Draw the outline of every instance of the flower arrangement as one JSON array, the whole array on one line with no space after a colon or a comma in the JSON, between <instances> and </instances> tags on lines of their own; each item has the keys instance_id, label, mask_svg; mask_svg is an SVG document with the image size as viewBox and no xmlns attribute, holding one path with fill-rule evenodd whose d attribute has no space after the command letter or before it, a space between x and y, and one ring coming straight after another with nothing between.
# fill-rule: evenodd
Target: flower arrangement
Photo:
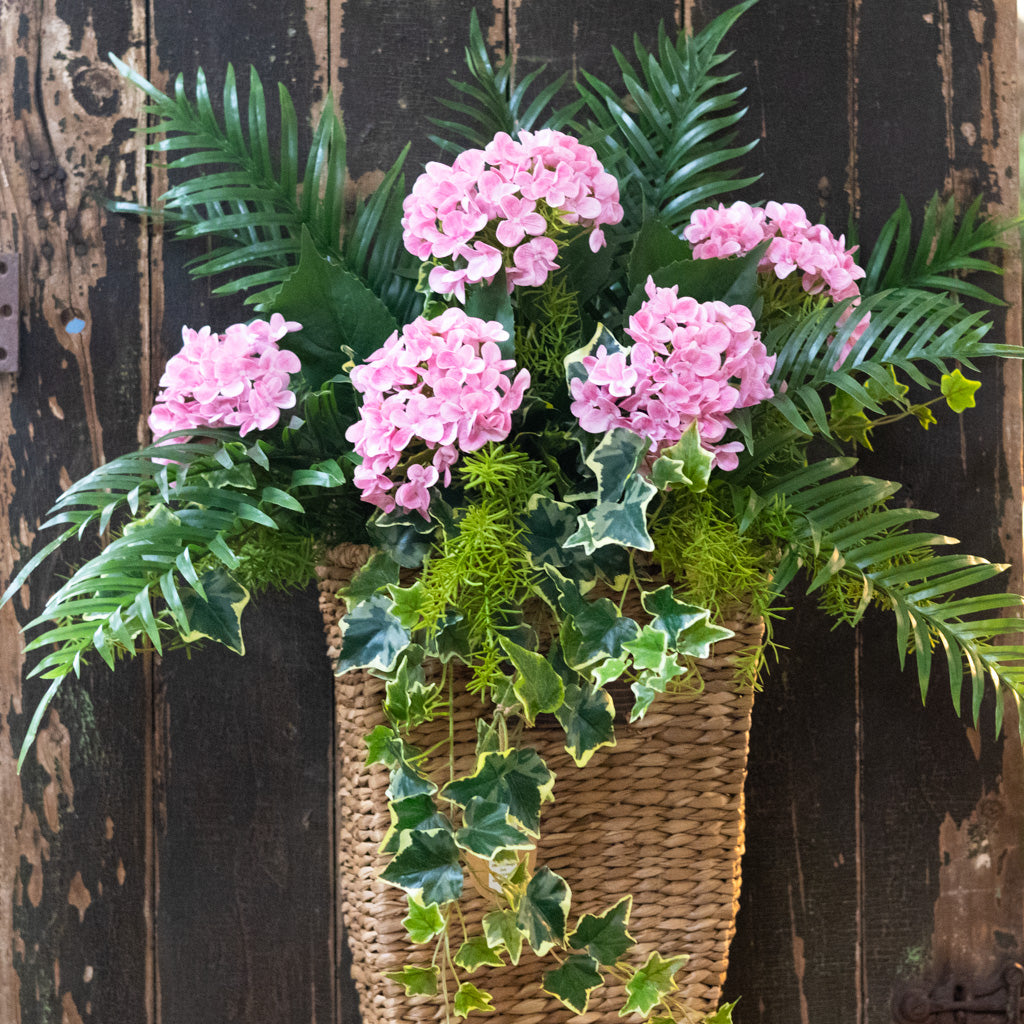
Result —
<instances>
[{"instance_id":1,"label":"flower arrangement","mask_svg":"<svg viewBox=\"0 0 1024 1024\"><path fill-rule=\"evenodd\" d=\"M150 420L156 443L100 467L60 495L45 526L61 530L8 585L6 601L43 559L93 526L113 538L50 598L28 648L46 650L33 671L51 683L31 722L22 757L59 685L93 653L113 667L120 657L211 639L243 652L241 614L254 588L307 583L325 545L369 542L375 552L348 589L338 672L369 671L385 681L384 722L368 738L369 760L390 772L387 881L408 892L409 935L437 946L433 961L392 973L410 993L437 995L456 1016L491 1009L489 994L464 974L518 960L524 943L552 961L543 988L578 1014L609 977L625 984L622 1010L658 1021L696 1019L675 994L684 954L630 961L629 902L571 920L569 885L530 856L558 787L522 728L553 714L578 767L616 742L613 686L628 695L624 717L640 721L656 701L684 700L703 685L697 663L732 632L722 624L738 606L767 621L798 575L834 618L855 624L873 603L894 613L902 658L912 653L924 691L937 644L944 649L955 703L967 676L976 718L987 681L1017 701L1024 692L1023 650L998 638L1023 627L1018 596L964 593L1004 568L945 548L948 538L913 529L930 514L890 502L898 485L857 473L853 448L896 417L931 423L937 402L958 413L973 405L978 384L961 373L981 357L1020 357L1020 349L985 342L988 318L961 301L997 302L962 272L999 269L987 256L1006 229L934 198L918 233L902 203L868 257L790 202L751 205L732 196L753 183L737 170L738 91L726 91L719 44L747 0L689 39L661 33L655 52L636 44L636 64L619 54L621 89L584 74L575 105L551 111L560 81L536 90L536 73L511 90L509 67L492 65L474 19L460 122L438 122L447 162L430 162L405 196L400 160L369 199L344 209L345 133L328 103L300 168L296 112L280 89L281 154L270 156L263 86L253 73L245 122L230 68L218 119L201 72L191 101L180 79L168 97L120 62L119 69L150 97L156 143L175 179L159 213L180 235L219 242L191 268L196 276L232 273L220 292L245 295L261 318L217 332L184 328L182 350L168 362ZM450 713L455 675L479 698L476 768L457 777L446 750L418 750L413 731ZM447 943L472 857L503 869L493 914L454 951ZM754 687L761 651L750 651L744 685ZM707 1019L731 1020L728 1005Z\"/></svg>"}]
</instances>

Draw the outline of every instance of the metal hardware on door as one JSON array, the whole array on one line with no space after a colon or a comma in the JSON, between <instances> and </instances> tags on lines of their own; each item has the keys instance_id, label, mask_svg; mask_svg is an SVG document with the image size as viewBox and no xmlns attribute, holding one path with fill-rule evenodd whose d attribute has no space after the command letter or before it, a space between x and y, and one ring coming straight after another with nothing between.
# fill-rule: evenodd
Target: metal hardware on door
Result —
<instances>
[{"instance_id":1,"label":"metal hardware on door","mask_svg":"<svg viewBox=\"0 0 1024 1024\"><path fill-rule=\"evenodd\" d=\"M1010 962L980 981L965 981L955 977L934 985L929 989L923 984L902 987L894 993L892 1002L893 1020L897 1024L1019 1024L1023 1020L1021 997L1024 990L1024 966L1018 962Z\"/></svg>"},{"instance_id":2,"label":"metal hardware on door","mask_svg":"<svg viewBox=\"0 0 1024 1024\"><path fill-rule=\"evenodd\" d=\"M18 292L19 270L19 258L16 253L0 253L0 372L18 373L19 341L19 299Z\"/></svg>"}]
</instances>

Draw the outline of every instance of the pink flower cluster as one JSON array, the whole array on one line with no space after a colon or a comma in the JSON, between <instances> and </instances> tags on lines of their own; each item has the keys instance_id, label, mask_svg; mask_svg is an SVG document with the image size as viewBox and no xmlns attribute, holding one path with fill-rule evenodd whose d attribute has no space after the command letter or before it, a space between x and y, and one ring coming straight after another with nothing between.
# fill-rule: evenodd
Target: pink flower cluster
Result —
<instances>
[{"instance_id":1,"label":"pink flower cluster","mask_svg":"<svg viewBox=\"0 0 1024 1024\"><path fill-rule=\"evenodd\" d=\"M678 287L660 288L648 277L646 291L648 298L632 318L627 332L635 343L629 350L609 353L604 346L582 360L589 377L571 381L572 411L585 431L599 434L621 426L652 440L651 455L675 443L695 420L704 448L713 453L715 465L726 470L735 468L742 442L719 443L732 425L728 415L735 409L752 406L774 395L768 381L777 357L768 355L749 309L740 305L730 306L720 301L700 302L688 297L678 298Z\"/></svg>"},{"instance_id":2,"label":"pink flower cluster","mask_svg":"<svg viewBox=\"0 0 1024 1024\"><path fill-rule=\"evenodd\" d=\"M419 259L442 261L430 272L429 285L435 292L455 295L464 302L466 284L491 281L504 265L510 290L514 286L540 286L557 266L558 243L548 235L549 219L590 229L589 244L593 252L605 244L601 225L618 223L623 216L616 179L604 170L593 149L564 133L545 128L536 132L521 132L518 141L501 132L482 150L472 149L462 152L451 165L429 162L404 203L404 246Z\"/></svg>"},{"instance_id":3,"label":"pink flower cluster","mask_svg":"<svg viewBox=\"0 0 1024 1024\"><path fill-rule=\"evenodd\" d=\"M499 323L468 316L462 309L452 308L433 319L419 318L391 336L380 349L351 371L351 383L364 397L358 419L345 434L363 460L353 476L364 500L388 512L397 507L418 511L426 518L431 496L428 490L442 478L449 485L452 467L462 452L472 452L488 442L504 440L511 428L511 414L519 407L531 378L524 368L512 379L507 372L515 368L515 360L502 358L498 345L509 336ZM404 469L404 478L392 495L396 480L389 476L411 449L414 460L420 445L433 452L429 465L412 460Z\"/></svg>"},{"instance_id":4,"label":"pink flower cluster","mask_svg":"<svg viewBox=\"0 0 1024 1024\"><path fill-rule=\"evenodd\" d=\"M189 434L206 427L237 427L242 436L253 430L267 430L278 422L281 410L293 407L297 398L289 388L289 377L300 370L300 361L292 351L279 349L278 342L289 332L300 330L301 325L274 313L269 323L258 319L249 324L233 324L221 335L213 334L207 325L198 331L187 327L182 328L183 345L181 351L171 357L160 380L161 389L148 419L150 430L158 436L178 431Z\"/></svg>"},{"instance_id":5,"label":"pink flower cluster","mask_svg":"<svg viewBox=\"0 0 1024 1024\"><path fill-rule=\"evenodd\" d=\"M812 225L802 208L798 204L769 202L763 210L738 201L728 207L709 208L695 211L683 235L692 245L695 259L726 257L747 253L770 238L770 244L759 264L759 271L773 273L781 281L797 270L802 273L801 284L805 293L813 295L827 293L836 303L851 298L859 300L858 281L866 272L853 261L856 247L846 250L844 236L837 238L823 224ZM869 314L860 319L839 358L840 364L871 321Z\"/></svg>"}]
</instances>

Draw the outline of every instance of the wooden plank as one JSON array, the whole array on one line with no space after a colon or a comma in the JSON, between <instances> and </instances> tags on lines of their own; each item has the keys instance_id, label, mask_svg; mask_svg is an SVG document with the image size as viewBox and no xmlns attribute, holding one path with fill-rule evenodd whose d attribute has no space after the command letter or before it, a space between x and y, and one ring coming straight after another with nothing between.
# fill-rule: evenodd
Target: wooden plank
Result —
<instances>
[{"instance_id":1,"label":"wooden plank","mask_svg":"<svg viewBox=\"0 0 1024 1024\"><path fill-rule=\"evenodd\" d=\"M332 1020L334 1000L330 769L332 687L313 590L301 594L259 596L247 610L244 627L248 648L244 661L215 645L188 658L167 656L158 666L157 799L157 849L159 861L158 1004L162 1024L193 1024L197 1021L243 1021L247 1024ZM276 122L276 80L284 81L300 114L321 103L326 89L327 5L291 2L261 4L254 16L239 17L229 4L158 3L153 7L150 65L156 78L182 72L191 87L198 66L206 69L212 96L219 99L226 62L234 63L245 96L249 63L256 65L266 87L271 124ZM238 302L211 297L208 286L189 280L184 265L198 250L165 239L160 262L152 267L161 315L154 329L154 375L180 343L180 325L224 327L253 315Z\"/></svg>"},{"instance_id":2,"label":"wooden plank","mask_svg":"<svg viewBox=\"0 0 1024 1024\"><path fill-rule=\"evenodd\" d=\"M0 561L5 580L32 544L42 515L66 484L108 456L137 444L144 356L137 340L147 335L145 238L134 224L107 219L93 195L136 186L141 159L139 142L130 135L142 108L104 59L108 49L125 56L141 39L145 16L142 3L72 3L8 3L0 20L0 126L0 250L14 249L21 255L21 373L0 379L0 532ZM68 567L59 564L36 579L0 616L0 651L3 657L0 786L3 825L0 829L0 923L8 951L0 960L0 1020L24 1022L147 1019L148 942L145 771L150 693L144 664L117 675L89 670L58 697L19 780L14 759L43 683L20 684L24 666L17 620L28 621ZM64 333L61 315L72 306L84 313L86 328L79 336Z\"/></svg>"}]
</instances>

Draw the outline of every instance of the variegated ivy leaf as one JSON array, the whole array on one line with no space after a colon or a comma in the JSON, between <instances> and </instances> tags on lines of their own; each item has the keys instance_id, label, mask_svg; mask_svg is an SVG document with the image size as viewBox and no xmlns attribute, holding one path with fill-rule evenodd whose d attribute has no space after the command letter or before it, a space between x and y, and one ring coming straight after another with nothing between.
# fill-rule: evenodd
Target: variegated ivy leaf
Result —
<instances>
[{"instance_id":1,"label":"variegated ivy leaf","mask_svg":"<svg viewBox=\"0 0 1024 1024\"><path fill-rule=\"evenodd\" d=\"M563 657L572 669L583 670L606 659L620 656L625 642L636 638L639 628L634 620L621 615L613 602L607 598L589 601L583 596L575 582L568 580L553 568L547 566L547 575L558 588L558 602L564 614L560 637Z\"/></svg>"},{"instance_id":2,"label":"variegated ivy leaf","mask_svg":"<svg viewBox=\"0 0 1024 1024\"><path fill-rule=\"evenodd\" d=\"M446 816L440 812L430 794L423 793L396 801L390 801L388 806L391 823L379 848L382 853L395 853L399 849L401 833L412 830L431 830L441 828L452 832L452 825Z\"/></svg>"},{"instance_id":3,"label":"variegated ivy leaf","mask_svg":"<svg viewBox=\"0 0 1024 1024\"><path fill-rule=\"evenodd\" d=\"M454 958L455 964L471 974L481 966L490 966L499 967L505 966L498 952L490 946L483 935L477 935L469 938L461 945Z\"/></svg>"},{"instance_id":4,"label":"variegated ivy leaf","mask_svg":"<svg viewBox=\"0 0 1024 1024\"><path fill-rule=\"evenodd\" d=\"M385 977L403 986L406 996L423 995L431 996L436 995L440 973L440 968L436 965L421 967L406 965L401 971L385 972Z\"/></svg>"},{"instance_id":5,"label":"variegated ivy leaf","mask_svg":"<svg viewBox=\"0 0 1024 1024\"><path fill-rule=\"evenodd\" d=\"M564 549L565 543L577 527L577 512L575 506L534 493L529 500L525 520L527 528L521 538L526 548L531 565L539 570L547 565L562 566L568 554Z\"/></svg>"},{"instance_id":6,"label":"variegated ivy leaf","mask_svg":"<svg viewBox=\"0 0 1024 1024\"><path fill-rule=\"evenodd\" d=\"M405 832L401 834L399 850L381 874L383 880L404 890L425 905L435 903L440 905L459 898L463 884L463 874L454 840L450 832L443 829Z\"/></svg>"},{"instance_id":7,"label":"variegated ivy leaf","mask_svg":"<svg viewBox=\"0 0 1024 1024\"><path fill-rule=\"evenodd\" d=\"M563 682L556 671L543 655L525 648L501 636L498 641L516 669L513 690L523 709L523 718L532 727L538 714L556 712L565 696Z\"/></svg>"},{"instance_id":8,"label":"variegated ivy leaf","mask_svg":"<svg viewBox=\"0 0 1024 1024\"><path fill-rule=\"evenodd\" d=\"M682 485L694 493L700 493L707 489L713 462L713 455L702 446L700 440L698 421L694 420L676 443L667 449L663 449L651 468L651 482L661 491L674 484Z\"/></svg>"},{"instance_id":9,"label":"variegated ivy leaf","mask_svg":"<svg viewBox=\"0 0 1024 1024\"><path fill-rule=\"evenodd\" d=\"M537 956L543 956L555 946L565 942L566 925L571 899L569 887L563 879L546 867L542 867L529 881L517 912L517 924L526 936Z\"/></svg>"},{"instance_id":10,"label":"variegated ivy leaf","mask_svg":"<svg viewBox=\"0 0 1024 1024\"><path fill-rule=\"evenodd\" d=\"M467 1017L474 1010L485 1012L494 1012L491 994L481 990L469 982L463 982L459 987L453 999L453 1009L456 1016Z\"/></svg>"},{"instance_id":11,"label":"variegated ivy leaf","mask_svg":"<svg viewBox=\"0 0 1024 1024\"><path fill-rule=\"evenodd\" d=\"M410 633L393 613L394 604L388 596L377 594L357 606L342 619L343 641L336 668L337 675L358 668L388 672L393 669L399 656L410 644Z\"/></svg>"},{"instance_id":12,"label":"variegated ivy leaf","mask_svg":"<svg viewBox=\"0 0 1024 1024\"><path fill-rule=\"evenodd\" d=\"M368 599L376 593L383 591L386 586L399 583L399 564L386 552L376 552L343 590L342 595L350 608Z\"/></svg>"},{"instance_id":13,"label":"variegated ivy leaf","mask_svg":"<svg viewBox=\"0 0 1024 1024\"><path fill-rule=\"evenodd\" d=\"M625 351L624 345L620 344L610 330L602 324L598 324L593 335L587 344L575 350L567 355L564 360L566 371L567 386L571 388L571 383L573 379L587 380L589 375L583 363L584 357L597 354L597 350L603 346L608 355Z\"/></svg>"},{"instance_id":14,"label":"variegated ivy leaf","mask_svg":"<svg viewBox=\"0 0 1024 1024\"><path fill-rule=\"evenodd\" d=\"M423 625L421 611L424 586L421 578L417 578L415 582L407 587L397 586L397 580L385 587L393 602L392 613L406 629L412 631Z\"/></svg>"},{"instance_id":15,"label":"variegated ivy leaf","mask_svg":"<svg viewBox=\"0 0 1024 1024\"><path fill-rule=\"evenodd\" d=\"M649 625L645 625L637 638L623 644L623 648L632 656L634 669L638 671L648 671L661 675L673 658L668 646L668 638L664 632Z\"/></svg>"},{"instance_id":16,"label":"variegated ivy leaf","mask_svg":"<svg viewBox=\"0 0 1024 1024\"><path fill-rule=\"evenodd\" d=\"M425 684L422 663L423 648L413 645L419 653L419 658L403 657L393 675L386 685L384 711L393 724L411 729L436 717L445 700L439 683Z\"/></svg>"},{"instance_id":17,"label":"variegated ivy leaf","mask_svg":"<svg viewBox=\"0 0 1024 1024\"><path fill-rule=\"evenodd\" d=\"M617 503L623 500L630 482L636 476L638 468L649 447L649 441L634 432L621 428L616 428L606 434L584 461L594 476L597 490L594 495L599 503Z\"/></svg>"},{"instance_id":18,"label":"variegated ivy leaf","mask_svg":"<svg viewBox=\"0 0 1024 1024\"><path fill-rule=\"evenodd\" d=\"M398 564L405 568L419 568L432 546L437 523L426 520L416 512L407 513L399 510L388 514L376 514L367 524L367 530L375 547L387 551Z\"/></svg>"},{"instance_id":19,"label":"variegated ivy leaf","mask_svg":"<svg viewBox=\"0 0 1024 1024\"><path fill-rule=\"evenodd\" d=\"M409 912L402 922L411 941L418 944L426 943L432 938L444 931L446 923L436 902L425 905L413 896L407 898Z\"/></svg>"},{"instance_id":20,"label":"variegated ivy leaf","mask_svg":"<svg viewBox=\"0 0 1024 1024\"><path fill-rule=\"evenodd\" d=\"M609 659L592 669L591 674L598 686L603 687L616 680L621 676L628 666L628 660L618 657Z\"/></svg>"},{"instance_id":21,"label":"variegated ivy leaf","mask_svg":"<svg viewBox=\"0 0 1024 1024\"><path fill-rule=\"evenodd\" d=\"M676 652L668 650L667 637L664 633L648 625L644 627L636 641L623 645L633 658L633 667L638 676L630 686L636 698L630 713L630 723L644 716L655 698L666 691L669 684L690 670L676 660Z\"/></svg>"},{"instance_id":22,"label":"variegated ivy leaf","mask_svg":"<svg viewBox=\"0 0 1024 1024\"><path fill-rule=\"evenodd\" d=\"M444 788L443 796L465 809L475 796L497 804L507 805L512 821L534 837L539 836L539 818L542 803L553 800L554 776L537 752L531 748L521 748L505 751L489 752L481 756L473 774L451 782Z\"/></svg>"},{"instance_id":23,"label":"variegated ivy leaf","mask_svg":"<svg viewBox=\"0 0 1024 1024\"><path fill-rule=\"evenodd\" d=\"M671 587L666 585L652 592L645 592L641 595L643 607L652 617L651 627L665 633L670 646L678 649L680 642L685 646L691 643L688 632L695 627L707 626L710 621L710 612L706 609L677 600ZM725 629L723 639L733 635L732 631ZM699 628L694 631L693 636L697 637L701 632ZM707 654L694 656L703 657Z\"/></svg>"},{"instance_id":24,"label":"variegated ivy leaf","mask_svg":"<svg viewBox=\"0 0 1024 1024\"><path fill-rule=\"evenodd\" d=\"M658 491L656 487L644 478L634 474L627 481L620 501L600 501L591 511L579 516L579 527L567 542L567 547L580 546L589 555L602 546L617 545L644 551L654 551L654 543L647 529L647 506Z\"/></svg>"},{"instance_id":25,"label":"variegated ivy leaf","mask_svg":"<svg viewBox=\"0 0 1024 1024\"><path fill-rule=\"evenodd\" d=\"M689 959L687 954L665 959L656 951L650 954L645 964L639 968L626 984L627 1000L619 1014L623 1016L637 1011L645 1016L666 996L678 988L673 976Z\"/></svg>"},{"instance_id":26,"label":"variegated ivy leaf","mask_svg":"<svg viewBox=\"0 0 1024 1024\"><path fill-rule=\"evenodd\" d=\"M503 949L508 953L510 961L513 965L518 964L520 958L525 936L517 923L515 911L506 908L490 912L484 916L482 924L485 936L489 945L495 949Z\"/></svg>"},{"instance_id":27,"label":"variegated ivy leaf","mask_svg":"<svg viewBox=\"0 0 1024 1024\"><path fill-rule=\"evenodd\" d=\"M591 992L604 983L596 961L591 956L575 954L570 956L559 966L545 973L542 985L544 991L556 997L575 1014L585 1014Z\"/></svg>"},{"instance_id":28,"label":"variegated ivy leaf","mask_svg":"<svg viewBox=\"0 0 1024 1024\"><path fill-rule=\"evenodd\" d=\"M419 772L411 762L401 761L391 771L390 783L386 791L386 795L390 801L400 801L413 797L425 795L431 795L437 791L437 785Z\"/></svg>"},{"instance_id":29,"label":"variegated ivy leaf","mask_svg":"<svg viewBox=\"0 0 1024 1024\"><path fill-rule=\"evenodd\" d=\"M556 713L556 717L566 733L566 750L573 758L578 767L585 767L595 752L603 746L616 746L614 730L614 704L609 694L601 688L588 684L584 686L569 683L565 689L565 700Z\"/></svg>"},{"instance_id":30,"label":"variegated ivy leaf","mask_svg":"<svg viewBox=\"0 0 1024 1024\"><path fill-rule=\"evenodd\" d=\"M195 590L181 591L181 605L189 626L188 633L182 633L182 639L186 642L193 642L201 638L208 638L221 643L240 655L245 653L240 623L242 613L249 600L249 592L232 578L226 570L218 568L200 574L199 580L203 596Z\"/></svg>"},{"instance_id":31,"label":"variegated ivy leaf","mask_svg":"<svg viewBox=\"0 0 1024 1024\"><path fill-rule=\"evenodd\" d=\"M473 797L465 808L464 815L465 827L455 832L455 839L458 846L486 859L494 858L499 852L507 850L530 849L534 844L528 836L509 822L509 809L507 805L486 800L479 797Z\"/></svg>"},{"instance_id":32,"label":"variegated ivy leaf","mask_svg":"<svg viewBox=\"0 0 1024 1024\"><path fill-rule=\"evenodd\" d=\"M585 914L580 918L576 928L568 937L568 944L574 949L584 949L601 964L612 967L635 943L635 939L628 933L627 928L632 906L632 895L623 898L601 915Z\"/></svg>"}]
</instances>

